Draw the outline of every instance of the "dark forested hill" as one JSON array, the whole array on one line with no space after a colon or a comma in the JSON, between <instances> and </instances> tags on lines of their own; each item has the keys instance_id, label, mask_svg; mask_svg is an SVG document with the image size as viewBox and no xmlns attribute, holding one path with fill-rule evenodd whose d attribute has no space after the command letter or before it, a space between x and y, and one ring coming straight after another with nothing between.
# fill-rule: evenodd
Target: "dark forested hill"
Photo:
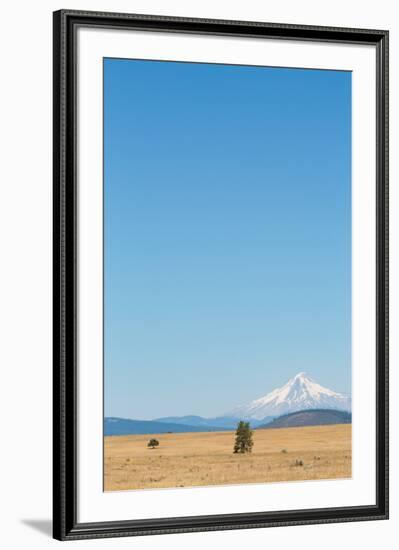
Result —
<instances>
[{"instance_id":1,"label":"dark forested hill","mask_svg":"<svg viewBox=\"0 0 399 550\"><path fill-rule=\"evenodd\" d=\"M256 429L265 429L291 427L310 426L334 424L346 424L351 423L351 413L344 411L325 409L311 409L309 410L303 410L278 417L271 422L260 426Z\"/></svg>"}]
</instances>

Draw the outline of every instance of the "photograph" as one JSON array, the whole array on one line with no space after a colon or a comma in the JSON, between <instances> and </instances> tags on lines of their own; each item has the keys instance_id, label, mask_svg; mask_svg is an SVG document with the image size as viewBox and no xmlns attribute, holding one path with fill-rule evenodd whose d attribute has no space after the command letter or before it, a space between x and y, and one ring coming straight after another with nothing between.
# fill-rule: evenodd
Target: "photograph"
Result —
<instances>
[{"instance_id":1,"label":"photograph","mask_svg":"<svg viewBox=\"0 0 399 550\"><path fill-rule=\"evenodd\" d=\"M66 9L53 13L53 168L53 395L53 537L63 540L236 530L389 519L388 310L388 29L365 26L332 26L327 15L324 25L250 19L225 19Z\"/></svg>"},{"instance_id":2,"label":"photograph","mask_svg":"<svg viewBox=\"0 0 399 550\"><path fill-rule=\"evenodd\" d=\"M3 317L0 365L4 366L1 469L3 547L7 550L51 550L63 542L79 545L79 550L121 548L173 550L333 550L390 548L399 535L399 496L395 466L399 459L399 401L394 398L399 382L399 338L390 347L389 334L399 332L399 292L389 293L389 280L399 281L399 238L399 212L399 190L389 188L389 172L399 178L399 155L388 155L399 146L399 112L388 89L399 90L399 20L392 0L374 3L302 1L254 2L163 0L73 3L65 8L51 0L33 3L22 0L3 7L2 107L3 154L1 302Z\"/></svg>"},{"instance_id":3,"label":"photograph","mask_svg":"<svg viewBox=\"0 0 399 550\"><path fill-rule=\"evenodd\" d=\"M103 57L103 372L103 488L105 492L235 485L285 483L352 478L352 71L337 70Z\"/></svg>"}]
</instances>

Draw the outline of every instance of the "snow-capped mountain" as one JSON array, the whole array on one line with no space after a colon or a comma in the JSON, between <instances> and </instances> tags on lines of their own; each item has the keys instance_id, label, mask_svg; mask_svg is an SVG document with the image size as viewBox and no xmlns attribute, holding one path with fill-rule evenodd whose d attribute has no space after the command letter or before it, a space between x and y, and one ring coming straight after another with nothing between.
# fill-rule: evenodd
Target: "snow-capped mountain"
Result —
<instances>
[{"instance_id":1,"label":"snow-capped mountain","mask_svg":"<svg viewBox=\"0 0 399 550\"><path fill-rule=\"evenodd\" d=\"M313 409L335 409L349 411L351 410L351 399L348 395L335 392L320 385L310 378L303 371L291 379L283 386L274 390L266 395L249 403L239 406L224 415L244 419L255 419L259 420L269 416L278 416L302 410Z\"/></svg>"}]
</instances>

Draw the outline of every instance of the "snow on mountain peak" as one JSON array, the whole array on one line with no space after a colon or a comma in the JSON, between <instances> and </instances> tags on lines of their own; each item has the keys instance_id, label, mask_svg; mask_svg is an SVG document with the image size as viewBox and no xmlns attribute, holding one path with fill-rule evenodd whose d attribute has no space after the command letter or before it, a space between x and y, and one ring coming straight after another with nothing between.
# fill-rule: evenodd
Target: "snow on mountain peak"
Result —
<instances>
[{"instance_id":1,"label":"snow on mountain peak","mask_svg":"<svg viewBox=\"0 0 399 550\"><path fill-rule=\"evenodd\" d=\"M280 388L276 389L262 397L243 405L239 406L224 415L240 418L260 420L268 416L278 416L301 410L322 408L327 409L351 410L351 398L345 394L335 392L318 384L304 372L300 372Z\"/></svg>"}]
</instances>

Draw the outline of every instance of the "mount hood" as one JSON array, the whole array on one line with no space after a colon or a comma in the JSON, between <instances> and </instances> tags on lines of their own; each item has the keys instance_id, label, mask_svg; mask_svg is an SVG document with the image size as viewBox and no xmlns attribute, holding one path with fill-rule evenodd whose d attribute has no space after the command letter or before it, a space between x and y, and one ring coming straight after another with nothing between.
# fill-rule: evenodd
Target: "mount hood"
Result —
<instances>
[{"instance_id":1,"label":"mount hood","mask_svg":"<svg viewBox=\"0 0 399 550\"><path fill-rule=\"evenodd\" d=\"M268 416L279 416L303 410L314 409L334 409L347 411L351 411L351 398L346 394L336 392L322 386L309 377L303 371L288 381L284 386L276 389L262 397L243 405L237 407L225 414L227 416L245 419L260 420Z\"/></svg>"}]
</instances>

